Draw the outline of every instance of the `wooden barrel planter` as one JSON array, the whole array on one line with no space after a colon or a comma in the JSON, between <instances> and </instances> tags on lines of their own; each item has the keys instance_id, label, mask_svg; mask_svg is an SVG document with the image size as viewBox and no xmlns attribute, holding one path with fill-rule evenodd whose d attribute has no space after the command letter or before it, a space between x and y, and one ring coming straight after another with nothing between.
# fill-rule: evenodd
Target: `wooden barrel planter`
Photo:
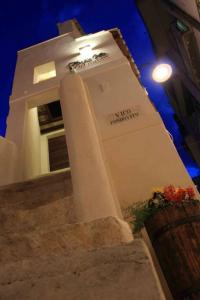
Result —
<instances>
[{"instance_id":1,"label":"wooden barrel planter","mask_svg":"<svg viewBox=\"0 0 200 300\"><path fill-rule=\"evenodd\" d=\"M180 205L164 208L158 212L145 223L146 229L156 254L162 270L165 277L174 300L200 300L200 204Z\"/></svg>"}]
</instances>

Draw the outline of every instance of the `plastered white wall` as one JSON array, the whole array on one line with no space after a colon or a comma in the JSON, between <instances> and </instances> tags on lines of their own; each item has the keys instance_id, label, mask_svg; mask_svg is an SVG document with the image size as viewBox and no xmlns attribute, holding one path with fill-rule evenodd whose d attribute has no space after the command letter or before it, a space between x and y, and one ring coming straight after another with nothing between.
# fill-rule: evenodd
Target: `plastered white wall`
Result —
<instances>
[{"instance_id":1,"label":"plastered white wall","mask_svg":"<svg viewBox=\"0 0 200 300\"><path fill-rule=\"evenodd\" d=\"M38 163L34 164L34 160L38 151L35 146L31 146L32 141L28 132L36 132L35 143L38 138L37 124L33 130L27 120L31 119L29 109L60 99L59 90L60 82L63 77L69 73L68 63L82 59L78 49L86 44L90 44L93 49L93 53L97 54L101 52L106 52L108 56L107 60L100 63L109 65L112 61L124 57L116 44L110 32L104 31L98 33L81 37L76 39L70 34L66 34L33 46L18 52L18 56L13 85L12 94L10 98L10 109L6 137L11 141L15 142L18 149L18 170L19 180L25 180L31 176L39 174L39 167ZM34 68L50 61L55 62L56 72L56 77L35 84L33 83L34 75ZM41 165L41 172L48 169L47 159L42 159L47 162ZM28 160L32 166L28 169ZM31 157L30 161L27 156ZM29 154L28 148L31 152ZM42 154L44 157L44 150Z\"/></svg>"},{"instance_id":2,"label":"plastered white wall","mask_svg":"<svg viewBox=\"0 0 200 300\"><path fill-rule=\"evenodd\" d=\"M25 126L24 147L24 174L26 179L32 178L37 176L41 174L41 147L40 143L41 141L40 134L40 130L38 118L37 107L29 109L28 109L26 117Z\"/></svg>"},{"instance_id":3,"label":"plastered white wall","mask_svg":"<svg viewBox=\"0 0 200 300\"><path fill-rule=\"evenodd\" d=\"M153 106L149 100L145 90L138 81L131 68L126 58L122 59L124 60L115 61L110 64L109 67L104 65L97 70L95 69L82 73L81 75L88 90L91 98L96 120L101 131L102 139L106 139L115 135L119 135L131 129L137 130L143 126L149 126L149 123L154 124L161 122L161 119ZM126 122L122 122L120 126L110 126L109 122L111 114L119 112L131 108L138 110L141 118L135 118L134 123Z\"/></svg>"},{"instance_id":4,"label":"plastered white wall","mask_svg":"<svg viewBox=\"0 0 200 300\"><path fill-rule=\"evenodd\" d=\"M18 148L22 147L23 143L24 134L25 126L25 121L28 108L26 99L22 100L21 100L10 103L10 107L9 114L7 120L7 124L6 137L9 141L10 140L16 144Z\"/></svg>"},{"instance_id":5,"label":"plastered white wall","mask_svg":"<svg viewBox=\"0 0 200 300\"><path fill-rule=\"evenodd\" d=\"M71 34L65 34L55 38L20 51L18 53L17 63L15 73L13 86L11 98L11 102L23 97L27 98L36 94L40 94L47 90L54 88L59 87L61 79L69 72L68 63L82 59L81 58L79 48L86 44L90 44L94 48L93 53L96 54L103 52L110 54L109 60L117 59L115 58L123 55L114 41L111 33L107 31L103 31L98 33L85 36L75 39ZM34 68L49 62L55 62L56 72L56 77L42 81L36 84L33 83L34 79Z\"/></svg>"},{"instance_id":6,"label":"plastered white wall","mask_svg":"<svg viewBox=\"0 0 200 300\"><path fill-rule=\"evenodd\" d=\"M79 75L66 75L61 84L61 104L67 139L71 169L73 187L74 199L77 215L80 221L89 221L107 216L118 216L122 217L119 205L109 172L107 172L107 162L106 164L101 142L101 141L96 130L95 115L91 109L90 103L88 99L88 95L83 82Z\"/></svg>"},{"instance_id":7,"label":"plastered white wall","mask_svg":"<svg viewBox=\"0 0 200 300\"><path fill-rule=\"evenodd\" d=\"M6 185L16 181L17 175L17 149L16 145L8 140L2 137L0 137L0 185Z\"/></svg>"},{"instance_id":8,"label":"plastered white wall","mask_svg":"<svg viewBox=\"0 0 200 300\"><path fill-rule=\"evenodd\" d=\"M95 121L102 141L107 160L121 206L126 207L137 201L143 201L149 198L154 188L172 184L179 186L194 186L192 181L186 170L164 125L158 113L153 106L147 96L145 91L140 84L132 71L128 62L125 59L124 62L114 63L112 67L102 69L96 72L93 70L81 74L88 93L88 100L93 108ZM110 123L111 116L128 109L135 109L138 113L138 117L113 124Z\"/></svg>"}]
</instances>

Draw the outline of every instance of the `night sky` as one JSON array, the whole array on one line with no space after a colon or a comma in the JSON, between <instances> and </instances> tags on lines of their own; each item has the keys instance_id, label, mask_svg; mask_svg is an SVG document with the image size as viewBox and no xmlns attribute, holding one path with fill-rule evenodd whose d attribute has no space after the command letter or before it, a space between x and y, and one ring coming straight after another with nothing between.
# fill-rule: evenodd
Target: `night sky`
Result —
<instances>
[{"instance_id":1,"label":"night sky","mask_svg":"<svg viewBox=\"0 0 200 300\"><path fill-rule=\"evenodd\" d=\"M151 99L160 113L167 128L173 137L176 146L189 172L192 176L196 176L200 174L200 170L188 155L183 146L183 141L177 125L174 120L173 116L174 112L169 104L169 100L166 95L161 85L152 81L151 76L151 68L157 62L147 30L138 11L134 0L100 0L33 0L25 1L9 0L0 2L0 34L1 38L0 57L0 135L4 136L6 128L6 119L9 108L8 100L10 95L16 60L16 52L19 50L52 38L58 34L56 24L72 18L76 18L83 28L86 33L93 33L102 30L117 27L121 30L123 36L141 73L141 78L142 84L146 87Z\"/></svg>"}]
</instances>

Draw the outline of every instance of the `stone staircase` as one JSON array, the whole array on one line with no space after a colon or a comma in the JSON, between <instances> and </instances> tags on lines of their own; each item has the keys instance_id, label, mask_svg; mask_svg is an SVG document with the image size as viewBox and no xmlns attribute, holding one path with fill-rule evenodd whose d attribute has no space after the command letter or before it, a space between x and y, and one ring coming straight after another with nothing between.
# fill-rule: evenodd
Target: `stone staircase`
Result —
<instances>
[{"instance_id":1,"label":"stone staircase","mask_svg":"<svg viewBox=\"0 0 200 300\"><path fill-rule=\"evenodd\" d=\"M70 173L64 172L39 178L34 180L14 184L0 188L0 233L10 232L11 231L24 232L36 229L38 226L44 228L56 225L68 223L76 223L76 218L74 212L74 205L72 195L72 187Z\"/></svg>"},{"instance_id":2,"label":"stone staircase","mask_svg":"<svg viewBox=\"0 0 200 300\"><path fill-rule=\"evenodd\" d=\"M114 299L118 300L127 299L155 300L163 299L151 265L146 247L141 239L129 243L124 239L120 221L112 217L102 219L87 223L77 223L73 199L70 173L64 172L21 183L14 184L0 188L0 300L46 300L51 299L66 300Z\"/></svg>"}]
</instances>

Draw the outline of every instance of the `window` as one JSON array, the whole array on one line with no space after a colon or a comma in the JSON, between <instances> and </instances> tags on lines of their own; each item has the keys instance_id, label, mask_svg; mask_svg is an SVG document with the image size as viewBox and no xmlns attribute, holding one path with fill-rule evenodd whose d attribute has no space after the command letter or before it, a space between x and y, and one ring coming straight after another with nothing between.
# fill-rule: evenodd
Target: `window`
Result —
<instances>
[{"instance_id":1,"label":"window","mask_svg":"<svg viewBox=\"0 0 200 300\"><path fill-rule=\"evenodd\" d=\"M56 77L56 73L55 62L53 61L46 63L35 67L34 70L34 74L33 83L36 84L42 81L44 81L54 77Z\"/></svg>"},{"instance_id":2,"label":"window","mask_svg":"<svg viewBox=\"0 0 200 300\"><path fill-rule=\"evenodd\" d=\"M176 23L176 25L179 31L183 33L187 32L188 30L189 32L189 27L182 21L181 20L177 20Z\"/></svg>"},{"instance_id":3,"label":"window","mask_svg":"<svg viewBox=\"0 0 200 300\"><path fill-rule=\"evenodd\" d=\"M40 129L41 134L45 134L59 129L64 128L64 126L61 108L59 100L53 102L39 106L38 107L38 117L39 121Z\"/></svg>"}]
</instances>

